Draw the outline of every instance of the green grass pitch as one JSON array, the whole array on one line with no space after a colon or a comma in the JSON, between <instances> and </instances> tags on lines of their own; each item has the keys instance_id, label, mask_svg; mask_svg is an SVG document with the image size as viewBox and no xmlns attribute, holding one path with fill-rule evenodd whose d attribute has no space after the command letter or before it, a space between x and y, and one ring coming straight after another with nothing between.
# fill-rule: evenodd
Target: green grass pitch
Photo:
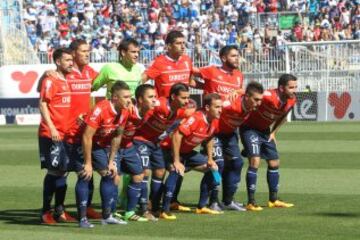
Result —
<instances>
[{"instance_id":1,"label":"green grass pitch","mask_svg":"<svg viewBox=\"0 0 360 240\"><path fill-rule=\"evenodd\" d=\"M223 215L214 216L177 213L178 220L173 222L161 221L154 223L130 223L126 226L101 226L97 221L94 230L79 229L77 224L61 224L52 227L39 225L39 211L41 203L42 180L45 172L39 169L37 138L37 127L4 126L0 128L0 239L37 239L94 239L98 240L113 239L130 240L143 239L253 239L360 239L360 123L315 123L303 122L286 124L278 133L278 147L281 159L280 198L296 204L292 209L265 209L261 212L227 212ZM200 173L188 173L185 178L180 198L184 203L195 204L198 200ZM266 168L264 161L259 172L257 198L259 204L264 205L267 200ZM74 202L74 189L75 177L73 173L69 177L69 184L66 203L70 212L75 213ZM240 187L236 199L242 202L246 201L244 174L248 165L245 163ZM96 190L93 202L99 207L99 194ZM97 191L99 177L95 175Z\"/></svg>"}]
</instances>

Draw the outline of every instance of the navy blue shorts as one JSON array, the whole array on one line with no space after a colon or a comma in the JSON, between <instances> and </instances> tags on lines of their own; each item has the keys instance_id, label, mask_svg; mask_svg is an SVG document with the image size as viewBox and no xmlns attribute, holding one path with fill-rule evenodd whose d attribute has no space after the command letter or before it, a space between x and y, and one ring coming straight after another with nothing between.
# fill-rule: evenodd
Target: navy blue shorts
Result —
<instances>
[{"instance_id":1,"label":"navy blue shorts","mask_svg":"<svg viewBox=\"0 0 360 240\"><path fill-rule=\"evenodd\" d=\"M108 170L109 157L110 153L110 147L106 148L101 147L96 145L94 145L92 151L92 164L94 169L98 171ZM115 159L114 163L117 169L117 171L119 175L121 174L120 161L119 155L118 153L115 157Z\"/></svg>"},{"instance_id":2,"label":"navy blue shorts","mask_svg":"<svg viewBox=\"0 0 360 240\"><path fill-rule=\"evenodd\" d=\"M71 172L80 172L83 170L84 166L84 161L82 145L80 144L75 144L65 143L65 148L66 150L70 161L68 167L68 171Z\"/></svg>"},{"instance_id":3,"label":"navy blue shorts","mask_svg":"<svg viewBox=\"0 0 360 240\"><path fill-rule=\"evenodd\" d=\"M240 129L241 140L243 144L245 151L245 155L247 155L247 157L253 157L258 156L266 160L275 160L279 159L278 153L277 151L275 142L273 140L270 142L268 141L270 133L270 130L264 131L260 131L244 126Z\"/></svg>"},{"instance_id":4,"label":"navy blue shorts","mask_svg":"<svg viewBox=\"0 0 360 240\"><path fill-rule=\"evenodd\" d=\"M64 142L53 142L52 139L44 137L39 137L39 151L41 166L42 169L45 168L49 170L58 171L67 171L69 163L69 158L65 149Z\"/></svg>"},{"instance_id":5,"label":"navy blue shorts","mask_svg":"<svg viewBox=\"0 0 360 240\"><path fill-rule=\"evenodd\" d=\"M119 152L121 161L121 170L126 173L133 175L138 175L143 173L143 165L142 160L136 149L134 145L132 145L132 146L128 148L120 149Z\"/></svg>"},{"instance_id":6,"label":"navy blue shorts","mask_svg":"<svg viewBox=\"0 0 360 240\"><path fill-rule=\"evenodd\" d=\"M162 149L160 148L161 147L150 142L146 142L134 140L134 145L142 160L144 169L162 169L166 167Z\"/></svg>"},{"instance_id":7,"label":"navy blue shorts","mask_svg":"<svg viewBox=\"0 0 360 240\"><path fill-rule=\"evenodd\" d=\"M184 154L180 154L180 159L183 164L184 164L185 168L185 172L190 171L192 168L206 164L207 164L207 156L194 150L189 153ZM170 169L170 165L173 163L173 159L171 150L165 149L163 150L164 154L164 157L166 161L168 169Z\"/></svg>"}]
</instances>

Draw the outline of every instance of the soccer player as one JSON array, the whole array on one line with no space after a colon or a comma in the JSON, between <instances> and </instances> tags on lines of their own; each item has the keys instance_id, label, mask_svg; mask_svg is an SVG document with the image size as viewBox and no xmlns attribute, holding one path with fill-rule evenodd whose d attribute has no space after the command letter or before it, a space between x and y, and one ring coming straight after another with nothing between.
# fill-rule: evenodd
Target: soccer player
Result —
<instances>
[{"instance_id":1,"label":"soccer player","mask_svg":"<svg viewBox=\"0 0 360 240\"><path fill-rule=\"evenodd\" d=\"M240 173L243 162L241 157L237 132L238 128L251 112L257 109L261 103L263 96L263 88L261 84L256 82L250 82L247 86L244 94L240 94L237 98L224 101L222 113L219 122L219 132L216 136L216 142L214 147L215 151L214 158L218 166L220 174L224 171L224 164L228 174L223 174L223 201L225 209L232 210L243 211L247 210L244 207L234 202L233 197L237 188L237 184L240 180ZM221 211L223 208L218 202L218 187L211 189L210 205L210 209ZM223 152L227 155L233 156L233 160L225 159L225 165L224 163ZM203 197L205 201L207 198Z\"/></svg>"},{"instance_id":2,"label":"soccer player","mask_svg":"<svg viewBox=\"0 0 360 240\"><path fill-rule=\"evenodd\" d=\"M80 176L85 180L91 180L93 168L101 175L100 191L102 206L102 224L126 224L126 222L119 219L114 218L111 213L116 206L116 200L114 194L117 187L116 183L118 174L120 171L119 157L109 155L113 137L116 132L120 143L123 132L129 113L128 109L131 103L131 95L129 86L124 81L118 81L112 86L111 93L111 99L99 102L85 119L86 127L82 139L84 158L84 164ZM83 193L82 199L87 200L87 194Z\"/></svg>"},{"instance_id":3,"label":"soccer player","mask_svg":"<svg viewBox=\"0 0 360 240\"><path fill-rule=\"evenodd\" d=\"M56 71L57 77L47 77L43 79L40 89L40 96L39 107L42 118L39 128L39 147L41 168L47 168L47 173L44 179L43 192L43 204L41 216L42 223L47 224L54 224L58 221L75 221L64 209L64 201L66 193L66 173L69 161L64 147L64 137L68 128L68 119L71 103L71 98L69 85L66 79L66 75L72 71L73 63L72 51L62 48L54 51L53 55L53 59L56 65ZM51 201L55 193L55 211L53 216L51 212Z\"/></svg>"},{"instance_id":4,"label":"soccer player","mask_svg":"<svg viewBox=\"0 0 360 240\"><path fill-rule=\"evenodd\" d=\"M263 158L267 161L268 166L267 173L267 179L269 190L269 198L268 207L272 208L277 207L282 207L286 208L295 206L293 204L284 202L279 200L277 195L279 182L279 157L277 151L275 139L275 135L279 128L286 120L286 116L296 103L297 78L290 74L283 74L278 81L278 88L265 91L262 103L257 111L252 112L242 125L240 130L241 138L246 154L249 160L249 166L247 172L246 179L248 198L247 210L256 211L260 211L264 209L257 205L255 200L255 196L257 177L257 173L260 163L260 159Z\"/></svg>"},{"instance_id":5,"label":"soccer player","mask_svg":"<svg viewBox=\"0 0 360 240\"><path fill-rule=\"evenodd\" d=\"M162 191L162 183L165 173L165 163L161 149L159 145L159 136L175 122L183 118L191 115L195 110L194 108L188 108L187 106L189 102L190 95L188 86L182 83L177 83L170 88L170 98L160 97L157 101L154 109L148 113L149 115L146 120L136 132L134 138L134 143L142 159L144 168L152 170L151 188L150 193L153 213L158 214Z\"/></svg>"},{"instance_id":6,"label":"soccer player","mask_svg":"<svg viewBox=\"0 0 360 240\"><path fill-rule=\"evenodd\" d=\"M130 221L134 221L145 222L149 220L155 221L157 220L151 213L147 212L145 206L143 213L144 218L135 213L135 209L142 191L146 191L145 196L145 205L147 201L147 181L144 181L144 174L143 165L147 165L147 163L143 164L142 160L133 143L133 138L137 128L141 126L148 116L147 113L154 108L156 100L156 93L154 87L148 84L144 84L139 86L138 86L135 92L136 103L130 110L131 113L128 118L124 131L120 145L114 144L111 150L111 156L113 156L120 148L121 168L123 172L125 172L131 176L131 180L127 188L127 194L128 198L125 216L125 220ZM115 136L114 140L117 140Z\"/></svg>"},{"instance_id":7,"label":"soccer player","mask_svg":"<svg viewBox=\"0 0 360 240\"><path fill-rule=\"evenodd\" d=\"M205 80L203 84L198 84L198 86L204 90L204 95L211 93L217 93L221 96L223 100L227 99L231 99L238 95L243 93L243 74L238 70L239 66L239 51L237 47L233 45L229 45L220 49L219 54L222 64L221 66L209 66L201 68L193 74ZM236 127L231 134L217 134L215 141L215 154L219 152L220 156L214 156L218 158L219 163L224 163L221 159L225 158L225 168L221 167L223 186L223 200L224 206L215 202L209 207L215 210L221 210L221 205L224 209L242 211L246 210L242 206L242 205L232 200L236 192L236 191L241 178L241 172L243 164L239 147L239 139ZM213 191L212 199L211 202L217 199L217 191Z\"/></svg>"},{"instance_id":8,"label":"soccer player","mask_svg":"<svg viewBox=\"0 0 360 240\"><path fill-rule=\"evenodd\" d=\"M143 72L142 66L137 62L139 57L140 47L137 41L133 39L126 39L120 42L118 47L119 55L119 63L109 63L102 67L99 74L93 83L92 88L93 91L96 91L100 88L105 85L107 86L107 97L111 96L110 95L110 90L112 86L116 81L121 80L126 82L129 86L132 94L134 94L137 87L141 81L141 77Z\"/></svg>"},{"instance_id":9,"label":"soccer player","mask_svg":"<svg viewBox=\"0 0 360 240\"><path fill-rule=\"evenodd\" d=\"M184 35L179 31L174 31L168 32L165 42L167 47L167 51L166 53L155 58L149 68L143 73L142 78L142 83L144 83L150 79L154 80L156 90L159 97L169 97L171 87L176 83L182 83L188 85L195 86L196 82L190 78L193 72L193 65L192 61L189 56L185 55L185 48L186 40Z\"/></svg>"},{"instance_id":10,"label":"soccer player","mask_svg":"<svg viewBox=\"0 0 360 240\"><path fill-rule=\"evenodd\" d=\"M202 172L206 172L210 169L217 170L217 166L212 157L212 149L208 149L209 155L208 157L194 150L194 148L214 135L218 128L219 124L218 120L222 110L222 103L221 98L218 94L215 93L204 96L204 109L195 112L193 115L182 122L171 136L162 143L162 147L164 150L164 155L169 166L169 175L166 180L165 185L165 189L162 212L160 217L169 220L175 220L176 216L170 213L170 205L173 193L175 189L178 176L183 176L186 171L193 169ZM207 192L214 180L212 175L206 175L201 182L200 190ZM208 209L199 200L199 205L195 212L200 214L204 213L219 214L219 212Z\"/></svg>"},{"instance_id":11,"label":"soccer player","mask_svg":"<svg viewBox=\"0 0 360 240\"><path fill-rule=\"evenodd\" d=\"M71 72L66 76L71 92L71 102L69 120L69 128L68 132L65 136L65 147L68 152L70 162L68 171L78 171L76 163L79 161L82 162L82 155L81 138L83 129L83 121L85 114L89 112L90 108L90 98L92 82L96 77L98 73L94 69L89 66L90 46L85 40L77 39L71 42L69 47L72 52L74 64ZM92 208L91 205L94 187L93 178L89 182L89 196L87 204L87 217L94 219L101 219L101 215ZM40 78L39 87L46 76L51 76L56 77L56 71L49 70ZM81 185L78 180L76 188L76 191L81 191ZM78 209L80 204L78 201Z\"/></svg>"}]
</instances>

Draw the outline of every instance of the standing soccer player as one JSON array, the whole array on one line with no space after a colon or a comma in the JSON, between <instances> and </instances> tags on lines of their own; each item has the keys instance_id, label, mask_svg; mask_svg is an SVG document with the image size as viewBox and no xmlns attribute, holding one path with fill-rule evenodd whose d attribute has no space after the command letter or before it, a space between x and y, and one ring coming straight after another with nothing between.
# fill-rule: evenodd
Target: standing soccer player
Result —
<instances>
[{"instance_id":1,"label":"standing soccer player","mask_svg":"<svg viewBox=\"0 0 360 240\"><path fill-rule=\"evenodd\" d=\"M158 213L162 192L162 183L165 173L165 163L160 145L159 136L175 122L192 114L196 109L185 107L188 105L190 96L188 86L182 83L177 83L170 88L170 98L162 97L159 98L153 110L149 112L146 120L136 132L134 138L134 143L142 159L143 163L145 169L151 169L152 171L151 192L150 193L152 206L152 210L154 213Z\"/></svg>"},{"instance_id":2,"label":"standing soccer player","mask_svg":"<svg viewBox=\"0 0 360 240\"><path fill-rule=\"evenodd\" d=\"M119 144L120 144L124 129L129 113L128 108L131 103L131 93L128 85L122 81L118 81L112 86L111 93L111 100L104 100L98 103L91 112L85 119L86 127L82 139L84 159L83 169L79 175L86 180L89 180L92 176L93 167L101 176L100 191L102 206L102 224L127 224L124 221L114 218L111 213L116 206L116 199L114 193L117 187L116 182L116 178L120 169L120 163L117 156L109 156L112 140L115 133L117 133ZM81 197L85 202L88 195L85 191Z\"/></svg>"},{"instance_id":3,"label":"standing soccer player","mask_svg":"<svg viewBox=\"0 0 360 240\"><path fill-rule=\"evenodd\" d=\"M227 168L227 174L223 174L223 192L225 209L243 211L247 210L232 200L237 188L237 184L240 180L240 173L241 169L239 169L243 162L241 158L240 153L237 131L239 127L252 111L256 110L260 106L263 96L263 88L261 84L256 82L251 82L246 86L245 94L241 94L234 99L224 100L223 107L219 122L219 132L216 136L217 141L214 147L214 159L218 166L220 173L223 173L224 167ZM210 191L210 209L220 211L223 209L218 202L218 188L217 186ZM224 165L223 151L226 154L230 154L239 158L241 160L226 160ZM204 197L204 201L208 199Z\"/></svg>"},{"instance_id":4,"label":"standing soccer player","mask_svg":"<svg viewBox=\"0 0 360 240\"><path fill-rule=\"evenodd\" d=\"M219 124L218 120L222 110L222 104L221 97L217 94L214 93L204 96L204 109L197 111L190 117L181 123L172 135L162 143L166 160L169 165L169 175L165 183L165 189L163 201L163 207L161 217L168 220L175 220L176 216L170 213L170 205L173 193L174 193L178 177L183 176L186 171L193 169L202 172L208 172L210 169L217 170L217 166L212 157L212 149L208 149L209 155L208 157L194 150L196 146L200 145L203 141L208 140L214 135L218 128ZM207 193L213 184L214 180L211 174L205 174L200 186L201 192L206 191ZM202 203L202 198L200 198L199 204L196 213L203 214L219 214L220 212L214 211L207 208Z\"/></svg>"},{"instance_id":5,"label":"standing soccer player","mask_svg":"<svg viewBox=\"0 0 360 240\"><path fill-rule=\"evenodd\" d=\"M54 224L58 221L75 221L64 209L64 201L66 193L66 173L69 161L64 146L64 137L68 128L68 120L71 103L70 89L65 76L72 71L73 63L72 51L62 48L54 51L53 55L53 59L56 65L56 71L57 77L47 77L42 81L40 91L40 98L39 107L42 118L39 128L39 147L41 168L47 168L47 173L44 179L43 192L43 204L41 218L42 223L47 224ZM55 193L55 211L53 216L51 212L51 200Z\"/></svg>"},{"instance_id":6,"label":"standing soccer player","mask_svg":"<svg viewBox=\"0 0 360 240\"><path fill-rule=\"evenodd\" d=\"M257 205L255 200L255 196L257 177L257 173L260 163L261 158L265 159L268 165L267 174L267 179L269 190L269 197L268 208L281 207L287 208L295 206L293 204L284 202L279 200L277 195L279 182L279 160L275 140L275 135L279 128L286 120L286 116L296 103L297 78L290 74L283 74L278 81L278 88L265 91L262 103L257 111L252 112L240 129L241 139L245 149L249 162L246 179L248 198L247 210L256 211L260 211L264 209Z\"/></svg>"},{"instance_id":7,"label":"standing soccer player","mask_svg":"<svg viewBox=\"0 0 360 240\"><path fill-rule=\"evenodd\" d=\"M110 90L113 84L117 81L121 80L125 82L129 85L131 93L134 94L137 87L141 81L141 77L143 72L143 67L137 62L139 57L140 47L137 41L133 39L126 39L120 42L118 49L119 53L119 63L109 63L102 67L99 74L93 83L92 88L93 91L97 91L101 87L105 85L107 86L107 97L111 96L110 95Z\"/></svg>"},{"instance_id":8,"label":"standing soccer player","mask_svg":"<svg viewBox=\"0 0 360 240\"><path fill-rule=\"evenodd\" d=\"M204 95L210 93L217 93L221 96L223 100L227 99L235 93L239 94L243 93L243 74L238 70L239 66L239 51L237 47L231 44L220 49L219 54L222 64L221 66L210 66L201 68L194 75L204 79L204 84L200 84L200 86L204 91ZM244 211L245 210L242 205L232 200L233 199L240 182L243 163L239 147L239 137L236 126L231 133L225 134L220 133L216 136L214 149L219 151L214 152L219 164L223 165L223 160L225 157L225 166L221 166L220 169L222 173L223 187L223 198L224 208L230 210ZM217 191L212 191L212 201L214 204L210 206L212 209L220 211L221 207L217 202L213 202L217 197ZM216 156L217 153L220 156Z\"/></svg>"}]
</instances>

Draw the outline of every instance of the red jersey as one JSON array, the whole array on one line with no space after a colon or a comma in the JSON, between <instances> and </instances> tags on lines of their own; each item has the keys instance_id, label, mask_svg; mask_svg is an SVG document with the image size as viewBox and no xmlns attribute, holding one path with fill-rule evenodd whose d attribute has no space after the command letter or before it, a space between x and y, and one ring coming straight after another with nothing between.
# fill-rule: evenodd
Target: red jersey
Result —
<instances>
[{"instance_id":1,"label":"red jersey","mask_svg":"<svg viewBox=\"0 0 360 240\"><path fill-rule=\"evenodd\" d=\"M294 106L296 102L296 98L292 99L288 99L284 104L280 99L279 94L277 89L272 89L264 92L263 97L262 103L257 111L251 112L249 116L243 124L247 126L253 128L257 130L264 131L268 129L271 125L287 113Z\"/></svg>"},{"instance_id":2,"label":"red jersey","mask_svg":"<svg viewBox=\"0 0 360 240\"><path fill-rule=\"evenodd\" d=\"M166 55L159 55L153 62L150 67L146 70L146 74L149 78L153 79L155 83L155 87L158 95L158 97L169 97L171 87L177 83L183 83L189 86L190 77L193 71L193 67L192 60L187 55L183 55L176 61L172 59Z\"/></svg>"},{"instance_id":3,"label":"red jersey","mask_svg":"<svg viewBox=\"0 0 360 240\"><path fill-rule=\"evenodd\" d=\"M218 131L219 123L219 119L214 119L210 124L207 120L206 116L204 112L200 110L201 111L196 111L193 115L182 122L177 129L184 135L182 140L180 149L180 153L188 153L192 151L196 147L204 141L212 137ZM168 136L162 143L162 147L167 149L171 148L171 140Z\"/></svg>"},{"instance_id":4,"label":"red jersey","mask_svg":"<svg viewBox=\"0 0 360 240\"><path fill-rule=\"evenodd\" d=\"M84 129L84 125L82 126L79 125L77 120L81 114L84 116L90 111L90 103L92 82L96 77L98 73L94 69L87 65L86 65L81 72L77 69L73 68L72 72L66 76L71 92L71 107L69 121L69 128L68 132L66 136L66 141L70 143L81 143L81 137Z\"/></svg>"},{"instance_id":5,"label":"red jersey","mask_svg":"<svg viewBox=\"0 0 360 240\"><path fill-rule=\"evenodd\" d=\"M50 77L46 77L42 83L40 94L40 98L47 103L48 108L50 117L62 140L68 128L68 119L70 108L71 101L70 92L69 86L66 80L60 77L56 78ZM39 136L51 138L51 133L49 128L42 117L39 128Z\"/></svg>"},{"instance_id":6,"label":"red jersey","mask_svg":"<svg viewBox=\"0 0 360 240\"><path fill-rule=\"evenodd\" d=\"M120 113L117 113L112 103L108 100L103 100L97 104L94 108L88 115L85 120L85 123L89 126L97 130L94 136L94 142L101 147L107 147L111 146L111 141L114 135L115 130L119 127L123 127L124 129L128 118L129 112L127 109L123 109Z\"/></svg>"},{"instance_id":7,"label":"red jersey","mask_svg":"<svg viewBox=\"0 0 360 240\"><path fill-rule=\"evenodd\" d=\"M249 112L245 111L243 104L243 97L245 96L241 95L243 96L239 96L233 101L227 100L223 102L223 107L219 122L219 133L226 134L230 134L234 132L242 123L249 114Z\"/></svg>"},{"instance_id":8,"label":"red jersey","mask_svg":"<svg viewBox=\"0 0 360 240\"><path fill-rule=\"evenodd\" d=\"M128 118L126 125L125 124L124 134L121 141L121 148L128 148L132 146L133 144L133 140L136 130L140 127L143 122L143 118L140 115L138 108L135 106L134 106Z\"/></svg>"},{"instance_id":9,"label":"red jersey","mask_svg":"<svg viewBox=\"0 0 360 240\"><path fill-rule=\"evenodd\" d=\"M182 108L178 109L175 113L171 111L170 104L167 98L161 96L157 101L155 108L147 113L145 117L146 119L140 128L138 128L135 134L134 139L142 141L146 141L155 143L159 141L159 136L167 130L169 126L177 120L181 119L186 117L186 108Z\"/></svg>"},{"instance_id":10,"label":"red jersey","mask_svg":"<svg viewBox=\"0 0 360 240\"><path fill-rule=\"evenodd\" d=\"M227 95L235 90L242 88L243 82L243 74L238 70L234 70L231 73L226 71L220 67L216 66L208 66L200 69L201 78L205 80L204 89L204 95L211 93L218 93L224 101L226 95Z\"/></svg>"}]
</instances>

